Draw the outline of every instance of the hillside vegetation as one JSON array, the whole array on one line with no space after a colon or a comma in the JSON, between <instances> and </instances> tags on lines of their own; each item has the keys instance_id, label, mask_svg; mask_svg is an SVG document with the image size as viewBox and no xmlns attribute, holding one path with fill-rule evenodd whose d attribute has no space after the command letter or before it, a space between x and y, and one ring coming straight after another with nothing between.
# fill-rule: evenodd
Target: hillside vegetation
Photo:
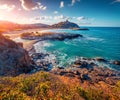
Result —
<instances>
[{"instance_id":1,"label":"hillside vegetation","mask_svg":"<svg viewBox=\"0 0 120 100\"><path fill-rule=\"evenodd\" d=\"M120 100L120 94L119 96L120 88L120 82L118 82L115 86L111 87L111 93L108 92L106 87L104 90L97 89L93 87L89 86L87 88L83 87L83 84L80 84L78 79L60 76L56 76L52 74L45 72L39 72L31 75L27 75L23 74L19 76L15 77L0 77L0 99L3 100ZM87 83L84 83L84 87L85 85Z\"/></svg>"}]
</instances>

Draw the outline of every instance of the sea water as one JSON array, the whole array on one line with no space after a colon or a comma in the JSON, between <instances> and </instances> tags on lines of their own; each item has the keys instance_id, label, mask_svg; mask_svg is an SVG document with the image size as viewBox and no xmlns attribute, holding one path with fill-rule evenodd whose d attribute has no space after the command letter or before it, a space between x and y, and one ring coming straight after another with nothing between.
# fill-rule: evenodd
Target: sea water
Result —
<instances>
[{"instance_id":1,"label":"sea water","mask_svg":"<svg viewBox=\"0 0 120 100\"><path fill-rule=\"evenodd\" d=\"M35 47L38 53L39 52L48 52L55 56L58 62L59 62L58 65L61 66L65 66L72 63L73 62L79 57L85 57L89 58L102 57L108 60L120 60L120 28L112 27L89 27L89 30L84 31L80 30L61 29L43 30L49 32L67 33L79 34L83 35L83 38L81 37L74 39L69 40L67 39L63 41L57 41L59 40L53 41L47 41L41 42L41 41L36 44L35 43ZM113 69L120 70L120 67L118 66L112 66L108 65L108 68L109 67Z\"/></svg>"}]
</instances>

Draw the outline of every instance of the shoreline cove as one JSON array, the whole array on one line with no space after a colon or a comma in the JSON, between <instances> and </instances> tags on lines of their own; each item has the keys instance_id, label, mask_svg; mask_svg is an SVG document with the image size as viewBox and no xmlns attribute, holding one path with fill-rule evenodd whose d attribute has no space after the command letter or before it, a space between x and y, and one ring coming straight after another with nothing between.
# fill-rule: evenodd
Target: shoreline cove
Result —
<instances>
[{"instance_id":1,"label":"shoreline cove","mask_svg":"<svg viewBox=\"0 0 120 100\"><path fill-rule=\"evenodd\" d=\"M79 34L78 32L82 32L80 31L76 31L77 30L73 31L72 29L72 31L68 29L40 29L40 32L38 28L37 31L32 29L33 30L28 31L28 30L23 32L25 33L26 32L31 33L29 32L33 33L37 33L38 35L42 33L43 35L43 33L48 34L48 38L43 37L43 39L39 39L39 36L36 37L38 38L33 38L32 40L26 37L25 39L21 39L18 37L19 38L14 38L14 41L19 42L23 42L23 47L28 51L29 51L30 56L34 51L34 54L36 50L37 52L35 53L45 53L50 55L47 58L47 59L51 57L56 60L57 64L57 65L54 66L61 66L59 67L67 66L73 63L74 63L75 60L79 58L80 58L84 57L82 58L95 59L97 57L101 57L103 59L107 60L107 63L101 62L94 62L94 63L99 65L100 66L101 66L115 70L116 70L120 71L119 65L114 65L115 60L117 61L117 59L111 59L105 57L99 56L95 56L91 57L80 55L68 57L69 55L65 53L64 52L64 47L62 51L62 47L58 48L58 50L57 51L56 44L53 44L57 42L59 43L58 47L60 44L60 43L64 43L66 47L67 46L71 46L72 48L72 46L76 48L77 47L78 49L77 41L79 44L79 41L82 42L83 45L85 45L89 42L103 42L103 44L106 40L102 38L98 37L92 37L88 35L84 34L83 35L84 32L84 31L82 31L83 33L81 33L80 36L83 36L79 38L79 37L72 40L64 40L63 38L61 42L61 38L59 41L59 38L53 41L50 36L50 41L49 38L49 34L54 36L54 34L58 34L57 38L59 35L66 34L74 34L75 31L77 34ZM103 52L102 50L96 47L92 48L95 49L98 51ZM35 36L33 34L33 36L31 38ZM88 53L87 51L84 53ZM19 37L21 35L20 33ZM50 47L51 49L51 50L49 49ZM88 31L85 31L85 33L86 32ZM52 51L53 49L53 53ZM63 58L63 62L62 60Z\"/></svg>"},{"instance_id":2,"label":"shoreline cove","mask_svg":"<svg viewBox=\"0 0 120 100\"><path fill-rule=\"evenodd\" d=\"M19 94L24 92L21 92L21 88L23 89L24 88L26 92L27 91L27 95L32 91L34 91L33 96L36 91L40 91L41 90L36 90L36 87L45 86L45 90L49 85L53 91L54 86L58 86L55 90L54 88L55 92L60 85L60 89L62 89L66 85L66 86L71 89L75 85L74 90L80 88L79 92L73 91L69 94L74 93L75 93L74 96L76 93L80 94L80 98L81 98L81 94L85 93L85 95L88 95L88 99L90 98L88 94L93 97L95 94L95 99L92 100L95 100L97 95L98 99L100 95L103 99L106 95L106 98L117 98L119 97L119 91L115 90L119 89L120 71L115 69L120 67L120 61L118 60L113 60L107 59L104 57L87 57L79 55L77 54L79 54L78 50L77 52L73 51L80 47L79 46L78 43L82 42L83 45L80 46L85 46L90 42L99 42L103 42L103 43L107 40L97 37L91 37L84 34L82 34L82 37L78 37L66 39L61 39L61 37L54 40L47 38L41 40L37 36L37 40L36 38L31 40L27 39L22 39L19 37L13 39L18 43L15 43L21 47L19 48L24 48L26 49L30 59L31 69L25 73L26 69L22 71L24 72L23 73L13 77L11 75L10 79L9 76L1 77L0 80L3 87L3 84L3 83L9 79L9 81L12 79L11 83L16 81L12 81L17 78L17 82L21 82L20 83L23 87L21 87L20 86L20 92L18 89ZM83 54L87 53L91 53L84 50ZM72 52L76 52L72 54L77 56L70 56ZM96 91L101 91L98 93L96 95ZM67 93L68 92L72 91L67 89ZM74 34L73 30L70 34ZM110 65L114 65L113 69ZM14 85L19 85L19 83L14 83L16 84ZM98 48L92 47L93 48L98 50ZM25 69L28 66L24 66ZM51 83L53 87L50 86ZM69 85L71 87L68 87L68 83ZM90 92L87 91L90 89ZM6 84L4 84L6 88ZM32 90L28 90L32 88ZM74 49L71 48L74 47ZM10 90L12 90L11 87ZM19 86L14 86L17 87Z\"/></svg>"}]
</instances>

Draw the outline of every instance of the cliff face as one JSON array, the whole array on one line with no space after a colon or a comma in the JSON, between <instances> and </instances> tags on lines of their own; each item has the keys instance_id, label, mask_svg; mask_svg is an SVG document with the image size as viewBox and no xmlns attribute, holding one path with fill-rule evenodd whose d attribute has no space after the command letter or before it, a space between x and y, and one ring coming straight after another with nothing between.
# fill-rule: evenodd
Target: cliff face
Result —
<instances>
[{"instance_id":1,"label":"cliff face","mask_svg":"<svg viewBox=\"0 0 120 100\"><path fill-rule=\"evenodd\" d=\"M18 44L9 39L5 38L4 36L0 35L0 76L3 75L10 75L14 76L18 75L22 73L26 73L30 71L31 69L32 71L31 61L27 51L24 49Z\"/></svg>"},{"instance_id":2,"label":"cliff face","mask_svg":"<svg viewBox=\"0 0 120 100\"><path fill-rule=\"evenodd\" d=\"M80 28L77 24L70 22L67 20L68 21L58 23L58 24L51 25L51 28Z\"/></svg>"}]
</instances>

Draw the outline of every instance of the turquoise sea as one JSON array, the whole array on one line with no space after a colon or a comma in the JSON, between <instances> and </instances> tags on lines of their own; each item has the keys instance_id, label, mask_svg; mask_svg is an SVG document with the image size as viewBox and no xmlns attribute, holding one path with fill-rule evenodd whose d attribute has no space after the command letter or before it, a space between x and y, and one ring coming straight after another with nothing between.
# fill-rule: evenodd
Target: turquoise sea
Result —
<instances>
[{"instance_id":1,"label":"turquoise sea","mask_svg":"<svg viewBox=\"0 0 120 100\"><path fill-rule=\"evenodd\" d=\"M48 52L52 54L53 56L49 59L52 59L52 57L55 57L59 63L58 65L60 66L64 66L71 63L76 59L79 57L87 57L89 58L102 57L108 60L120 60L120 28L112 27L89 27L89 30L84 31L78 30L62 29L46 30L44 31L52 32L56 32L60 33L64 32L69 34L70 33L77 34L75 33L80 34L84 36L83 38L78 38L70 40L60 41L47 41L39 42L35 45L37 52ZM104 64L103 66L101 63L101 66L109 67L116 70L120 70L120 68L119 66L111 65Z\"/></svg>"}]
</instances>

